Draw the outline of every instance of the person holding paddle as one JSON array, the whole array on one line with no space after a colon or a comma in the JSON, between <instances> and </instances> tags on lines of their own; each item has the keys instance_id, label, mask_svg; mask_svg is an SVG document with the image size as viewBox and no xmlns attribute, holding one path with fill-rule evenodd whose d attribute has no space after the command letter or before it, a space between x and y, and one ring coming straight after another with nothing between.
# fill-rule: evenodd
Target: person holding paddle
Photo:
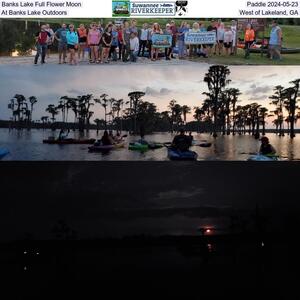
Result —
<instances>
[{"instance_id":1,"label":"person holding paddle","mask_svg":"<svg viewBox=\"0 0 300 300\"><path fill-rule=\"evenodd\" d=\"M261 155L270 156L275 156L276 152L275 148L269 143L269 141L268 137L265 136L260 139L261 143L261 144L259 152Z\"/></svg>"},{"instance_id":2,"label":"person holding paddle","mask_svg":"<svg viewBox=\"0 0 300 300\"><path fill-rule=\"evenodd\" d=\"M180 134L175 136L171 145L171 147L183 152L188 151L190 146L192 145L192 141L190 137L186 135L184 129L180 129L179 133Z\"/></svg>"}]
</instances>

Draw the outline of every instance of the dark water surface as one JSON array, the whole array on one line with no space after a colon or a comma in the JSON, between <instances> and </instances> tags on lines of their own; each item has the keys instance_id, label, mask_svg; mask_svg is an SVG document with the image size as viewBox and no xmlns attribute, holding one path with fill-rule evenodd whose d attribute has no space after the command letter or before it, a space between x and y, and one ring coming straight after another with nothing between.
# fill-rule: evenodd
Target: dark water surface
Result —
<instances>
[{"instance_id":1,"label":"dark water surface","mask_svg":"<svg viewBox=\"0 0 300 300\"><path fill-rule=\"evenodd\" d=\"M135 136L128 136L126 139L126 144L124 148L111 151L105 154L99 153L91 153L87 150L89 145L53 145L43 144L42 140L47 138L53 134L50 130L41 130L33 129L29 131L25 129L21 131L4 129L0 129L0 147L6 148L11 152L2 160L24 160L28 161L35 160L47 160L62 161L66 160L77 161L114 161L118 160L127 161L161 161L168 160L167 155L167 151L165 147L157 150L150 150L144 153L128 150L128 143L139 139ZM203 148L198 146L194 146L190 149L198 153L198 160L245 160L249 157L249 153L256 153L259 148L260 142L249 135L223 136L221 135L215 139L209 134L201 134L193 133L195 141L207 141L212 142L212 146L208 148ZM268 134L271 143L276 149L282 160L300 160L300 135L291 140L287 134L285 137L279 137L274 134ZM161 143L172 141L174 136L169 133L156 133L151 135L146 136L146 140ZM101 138L102 132L97 135L95 130L91 130L83 136L86 138ZM70 132L69 137L79 138L78 132ZM55 132L57 137L58 131Z\"/></svg>"}]
</instances>

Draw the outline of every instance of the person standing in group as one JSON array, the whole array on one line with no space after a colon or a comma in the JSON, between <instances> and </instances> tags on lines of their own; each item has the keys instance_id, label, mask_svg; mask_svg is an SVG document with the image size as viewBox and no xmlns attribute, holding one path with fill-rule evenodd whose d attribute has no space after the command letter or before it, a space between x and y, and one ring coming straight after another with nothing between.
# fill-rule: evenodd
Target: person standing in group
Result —
<instances>
[{"instance_id":1,"label":"person standing in group","mask_svg":"<svg viewBox=\"0 0 300 300\"><path fill-rule=\"evenodd\" d=\"M118 26L118 59L121 60L122 60L123 44L124 44L123 39L123 24L122 24Z\"/></svg>"},{"instance_id":2,"label":"person standing in group","mask_svg":"<svg viewBox=\"0 0 300 300\"><path fill-rule=\"evenodd\" d=\"M90 47L91 55L90 63L99 63L99 44L101 37L100 31L97 28L97 27L96 23L92 23L91 28L88 33L87 40L89 47Z\"/></svg>"},{"instance_id":3,"label":"person standing in group","mask_svg":"<svg viewBox=\"0 0 300 300\"><path fill-rule=\"evenodd\" d=\"M113 25L112 30L112 40L110 49L109 54L109 60L111 57L113 61L117 61L117 53L116 49L118 48L118 33L116 25Z\"/></svg>"},{"instance_id":4,"label":"person standing in group","mask_svg":"<svg viewBox=\"0 0 300 300\"><path fill-rule=\"evenodd\" d=\"M47 40L49 36L50 38L50 34L47 30L46 32L46 25L42 25L40 30L36 35L36 46L37 52L35 56L34 63L36 66L38 61L39 56L41 56L41 64L44 64L47 50Z\"/></svg>"},{"instance_id":5,"label":"person standing in group","mask_svg":"<svg viewBox=\"0 0 300 300\"><path fill-rule=\"evenodd\" d=\"M231 29L233 35L232 40L232 44L231 51L230 55L232 55L236 54L237 46L237 22L236 20L232 20L230 29Z\"/></svg>"},{"instance_id":6,"label":"person standing in group","mask_svg":"<svg viewBox=\"0 0 300 300\"><path fill-rule=\"evenodd\" d=\"M77 29L79 40L78 58L79 60L83 61L85 56L85 51L87 44L87 31L84 25L85 24L80 24L79 28Z\"/></svg>"},{"instance_id":7,"label":"person standing in group","mask_svg":"<svg viewBox=\"0 0 300 300\"><path fill-rule=\"evenodd\" d=\"M147 23L144 23L142 29L140 31L140 41L138 55L139 57L142 50L142 57L144 57L145 49L147 47L148 41L149 32L148 25Z\"/></svg>"},{"instance_id":8,"label":"person standing in group","mask_svg":"<svg viewBox=\"0 0 300 300\"><path fill-rule=\"evenodd\" d=\"M194 56L197 56L197 50L199 45L195 44L190 44L189 47L189 55L190 57ZM200 27L198 22L194 22L192 27L193 28L189 30L189 32L194 33L199 33L200 31Z\"/></svg>"},{"instance_id":9,"label":"person standing in group","mask_svg":"<svg viewBox=\"0 0 300 300\"><path fill-rule=\"evenodd\" d=\"M269 49L270 59L282 59L281 53L282 41L282 31L280 27L278 26L278 22L275 20L272 21L269 44Z\"/></svg>"},{"instance_id":10,"label":"person standing in group","mask_svg":"<svg viewBox=\"0 0 300 300\"><path fill-rule=\"evenodd\" d=\"M154 35L161 34L163 34L163 31L161 29L159 24L158 23L154 23L151 31L151 39L152 39ZM159 48L157 47L153 47L153 41L152 43L151 56L151 60L153 61L158 60ZM155 59L154 57L155 55Z\"/></svg>"},{"instance_id":11,"label":"person standing in group","mask_svg":"<svg viewBox=\"0 0 300 300\"><path fill-rule=\"evenodd\" d=\"M67 37L66 39L67 31L67 26L66 24L62 24L61 28L56 31L54 37L58 42L59 61L59 64L63 63L66 63L67 49Z\"/></svg>"},{"instance_id":12,"label":"person standing in group","mask_svg":"<svg viewBox=\"0 0 300 300\"><path fill-rule=\"evenodd\" d=\"M102 36L101 42L102 48L102 63L107 63L109 62L108 59L109 54L111 45L112 43L112 29L113 25L111 24L109 24L106 28Z\"/></svg>"},{"instance_id":13,"label":"person standing in group","mask_svg":"<svg viewBox=\"0 0 300 300\"><path fill-rule=\"evenodd\" d=\"M226 55L230 55L231 53L232 46L233 40L233 31L232 33L231 28L230 26L226 26L225 28L224 37L224 46Z\"/></svg>"},{"instance_id":14,"label":"person standing in group","mask_svg":"<svg viewBox=\"0 0 300 300\"><path fill-rule=\"evenodd\" d=\"M138 34L137 22L134 18L131 22L130 27L130 33L133 33Z\"/></svg>"},{"instance_id":15,"label":"person standing in group","mask_svg":"<svg viewBox=\"0 0 300 300\"><path fill-rule=\"evenodd\" d=\"M101 22L100 24L100 21L96 27L100 34L100 39L98 45L98 62L99 64L102 60L102 42L101 42L103 34L104 34L105 29L103 28ZM108 23L107 26L111 24L112 23Z\"/></svg>"},{"instance_id":16,"label":"person standing in group","mask_svg":"<svg viewBox=\"0 0 300 300\"><path fill-rule=\"evenodd\" d=\"M123 33L122 31L123 49L122 53L123 61L123 62L127 62L129 61L130 49L130 33L131 33L128 21L125 21L124 24Z\"/></svg>"},{"instance_id":17,"label":"person standing in group","mask_svg":"<svg viewBox=\"0 0 300 300\"><path fill-rule=\"evenodd\" d=\"M219 27L217 29L217 40L218 50L218 54L221 55L223 51L223 47L224 39L225 28L224 23L220 23Z\"/></svg>"},{"instance_id":18,"label":"person standing in group","mask_svg":"<svg viewBox=\"0 0 300 300\"><path fill-rule=\"evenodd\" d=\"M245 57L247 60L250 56L250 49L252 45L254 42L255 38L255 34L254 29L253 29L251 24L247 24L244 36L245 50Z\"/></svg>"},{"instance_id":19,"label":"person standing in group","mask_svg":"<svg viewBox=\"0 0 300 300\"><path fill-rule=\"evenodd\" d=\"M148 35L147 39L148 55L148 59L151 59L152 47L152 37L151 33L152 29L148 26Z\"/></svg>"},{"instance_id":20,"label":"person standing in group","mask_svg":"<svg viewBox=\"0 0 300 300\"><path fill-rule=\"evenodd\" d=\"M171 47L165 48L165 59L167 60L171 60L172 50L173 49L171 44ZM167 35L171 35L172 37L172 33L171 26L170 24L166 24L166 27L163 33ZM173 40L173 37L172 38Z\"/></svg>"},{"instance_id":21,"label":"person standing in group","mask_svg":"<svg viewBox=\"0 0 300 300\"><path fill-rule=\"evenodd\" d=\"M215 33L216 41L217 39L217 29L215 20L211 20L211 24L207 27L207 31L209 32L213 32ZM212 54L213 48L215 48L214 53L215 54L217 44L216 43L214 44L209 44L207 45L208 49L208 53L210 57Z\"/></svg>"},{"instance_id":22,"label":"person standing in group","mask_svg":"<svg viewBox=\"0 0 300 300\"><path fill-rule=\"evenodd\" d=\"M77 52L78 48L79 40L77 32L76 32L73 24L70 24L69 27L69 31L68 31L66 36L67 40L67 47L69 51L69 64L72 65L74 64L75 66L77 63L76 50Z\"/></svg>"},{"instance_id":23,"label":"person standing in group","mask_svg":"<svg viewBox=\"0 0 300 300\"><path fill-rule=\"evenodd\" d=\"M172 33L172 45L171 54L171 58L174 58L173 53L175 46L176 48L177 38L177 34L178 32L176 24L174 20L173 19L170 23L170 29Z\"/></svg>"},{"instance_id":24,"label":"person standing in group","mask_svg":"<svg viewBox=\"0 0 300 300\"><path fill-rule=\"evenodd\" d=\"M198 53L199 56L202 56L207 58L207 51L208 53L207 49L206 44L200 44L198 47L199 52ZM199 28L200 32L207 32L207 30L205 26L204 22L199 22Z\"/></svg>"},{"instance_id":25,"label":"person standing in group","mask_svg":"<svg viewBox=\"0 0 300 300\"><path fill-rule=\"evenodd\" d=\"M186 54L185 37L185 33L188 32L187 23L186 21L182 21L181 24L181 25L178 29L178 35L177 33L178 39L177 37L178 43L178 57L179 59L183 59L184 58Z\"/></svg>"},{"instance_id":26,"label":"person standing in group","mask_svg":"<svg viewBox=\"0 0 300 300\"><path fill-rule=\"evenodd\" d=\"M132 32L130 35L130 58L131 62L136 62L137 60L139 49L139 40L137 36L137 33Z\"/></svg>"},{"instance_id":27,"label":"person standing in group","mask_svg":"<svg viewBox=\"0 0 300 300\"><path fill-rule=\"evenodd\" d=\"M51 35L49 37L48 35L47 42L47 58L50 58L50 52L53 45L54 39L54 32L50 26L49 24L45 24L46 28L45 30Z\"/></svg>"}]
</instances>

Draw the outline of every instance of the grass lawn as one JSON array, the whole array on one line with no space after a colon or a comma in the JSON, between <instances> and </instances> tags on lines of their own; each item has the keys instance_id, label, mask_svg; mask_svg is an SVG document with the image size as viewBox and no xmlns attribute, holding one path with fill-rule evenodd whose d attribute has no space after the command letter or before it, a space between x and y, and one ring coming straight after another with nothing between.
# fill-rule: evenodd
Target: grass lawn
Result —
<instances>
[{"instance_id":1,"label":"grass lawn","mask_svg":"<svg viewBox=\"0 0 300 300\"><path fill-rule=\"evenodd\" d=\"M300 53L294 54L284 54L282 61L274 61L267 58L265 53L262 58L261 55L262 54L252 53L251 52L249 60L244 58L244 50L238 48L238 52L236 56L214 55L208 58L192 58L191 61L206 62L210 64L214 64L237 65L300 65Z\"/></svg>"}]
</instances>

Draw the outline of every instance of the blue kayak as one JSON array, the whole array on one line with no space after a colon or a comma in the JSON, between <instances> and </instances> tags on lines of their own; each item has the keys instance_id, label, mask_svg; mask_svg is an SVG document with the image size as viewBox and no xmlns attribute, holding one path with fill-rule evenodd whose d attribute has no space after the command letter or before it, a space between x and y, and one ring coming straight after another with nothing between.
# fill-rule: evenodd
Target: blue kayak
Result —
<instances>
[{"instance_id":1,"label":"blue kayak","mask_svg":"<svg viewBox=\"0 0 300 300\"><path fill-rule=\"evenodd\" d=\"M251 161L277 161L279 160L278 156L270 156L259 154L255 155L252 155L246 160Z\"/></svg>"},{"instance_id":2,"label":"blue kayak","mask_svg":"<svg viewBox=\"0 0 300 300\"><path fill-rule=\"evenodd\" d=\"M171 160L197 160L198 155L196 152L192 151L181 151L176 149L168 148L168 158Z\"/></svg>"},{"instance_id":3,"label":"blue kayak","mask_svg":"<svg viewBox=\"0 0 300 300\"><path fill-rule=\"evenodd\" d=\"M0 148L0 159L1 159L8 154L9 154L9 151L8 150L4 148Z\"/></svg>"}]
</instances>

